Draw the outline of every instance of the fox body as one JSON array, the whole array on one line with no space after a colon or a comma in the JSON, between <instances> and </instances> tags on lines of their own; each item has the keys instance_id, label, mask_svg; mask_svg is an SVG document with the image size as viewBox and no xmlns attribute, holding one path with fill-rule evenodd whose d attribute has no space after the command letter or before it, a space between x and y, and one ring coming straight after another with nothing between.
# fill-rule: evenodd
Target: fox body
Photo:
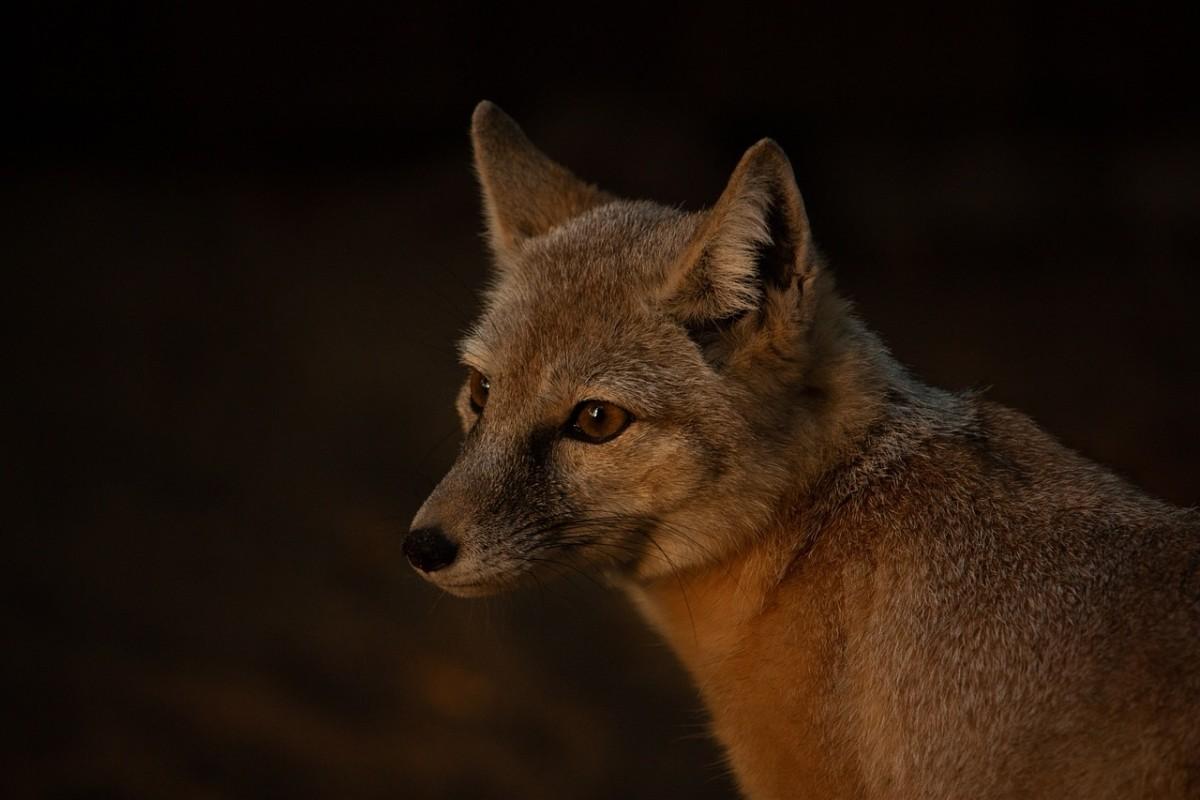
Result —
<instances>
[{"instance_id":1,"label":"fox body","mask_svg":"<svg viewBox=\"0 0 1200 800\"><path fill-rule=\"evenodd\" d=\"M457 399L466 437L457 461L416 515L404 552L429 581L460 596L491 594L558 568L590 569L611 576L666 638L696 681L743 793L752 798L1200 797L1200 517L1154 500L1056 442L1026 417L973 395L943 393L908 376L838 294L811 241L805 210L786 155L768 139L747 150L714 207L698 213L618 199L581 181L533 147L512 119L486 101L474 112L472 136L496 267L482 316L460 347L469 375Z\"/></svg>"}]
</instances>

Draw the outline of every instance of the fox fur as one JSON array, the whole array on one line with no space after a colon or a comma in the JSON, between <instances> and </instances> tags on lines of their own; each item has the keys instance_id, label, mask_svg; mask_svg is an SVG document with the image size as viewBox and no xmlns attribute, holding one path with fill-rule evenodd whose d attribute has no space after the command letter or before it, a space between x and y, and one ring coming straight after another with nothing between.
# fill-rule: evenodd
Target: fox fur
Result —
<instances>
[{"instance_id":1,"label":"fox fur","mask_svg":"<svg viewBox=\"0 0 1200 800\"><path fill-rule=\"evenodd\" d=\"M466 596L490 594L566 566L608 574L670 643L699 689L741 789L749 798L1200 798L1200 516L1155 500L1060 444L1025 416L976 396L931 389L907 373L839 295L816 249L788 158L767 139L748 149L713 208L696 213L614 197L584 182L537 150L508 116L485 101L474 111L472 137L495 267L481 319L461 344L462 360L491 383L486 407L476 412L465 384L458 399L465 437L456 462L419 511L413 529L436 527L459 548L453 564L424 576L447 591ZM632 414L632 424L612 441L594 445L561 434L576 404L589 398L610 402Z\"/></svg>"}]
</instances>

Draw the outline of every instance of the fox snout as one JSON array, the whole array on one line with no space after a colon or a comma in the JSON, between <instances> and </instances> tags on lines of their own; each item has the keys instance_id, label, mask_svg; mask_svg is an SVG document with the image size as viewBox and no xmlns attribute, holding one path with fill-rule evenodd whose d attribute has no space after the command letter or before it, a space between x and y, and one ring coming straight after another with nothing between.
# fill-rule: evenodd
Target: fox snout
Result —
<instances>
[{"instance_id":1,"label":"fox snout","mask_svg":"<svg viewBox=\"0 0 1200 800\"><path fill-rule=\"evenodd\" d=\"M403 540L402 547L403 555L415 571L428 581L447 591L457 594L475 594L464 590L464 574L476 572L473 555L474 549L455 525L448 525L427 501L417 514Z\"/></svg>"},{"instance_id":2,"label":"fox snout","mask_svg":"<svg viewBox=\"0 0 1200 800\"><path fill-rule=\"evenodd\" d=\"M405 538L402 550L412 566L421 572L428 573L435 572L453 564L458 554L458 544L438 527L428 527L411 530Z\"/></svg>"},{"instance_id":3,"label":"fox snout","mask_svg":"<svg viewBox=\"0 0 1200 800\"><path fill-rule=\"evenodd\" d=\"M454 591L453 585L460 579L459 573L471 570L469 553L471 549L464 540L464 532L441 509L439 486L418 511L403 539L402 547L403 555L412 567L425 579L449 591Z\"/></svg>"},{"instance_id":4,"label":"fox snout","mask_svg":"<svg viewBox=\"0 0 1200 800\"><path fill-rule=\"evenodd\" d=\"M527 528L530 535L541 528L531 509L551 507L561 509L545 486L544 471L525 457L515 443L499 436L483 436L478 433L471 435L459 458L431 493L414 518L401 546L406 559L424 579L451 593L469 597L496 592L513 582L529 565L515 535Z\"/></svg>"}]
</instances>

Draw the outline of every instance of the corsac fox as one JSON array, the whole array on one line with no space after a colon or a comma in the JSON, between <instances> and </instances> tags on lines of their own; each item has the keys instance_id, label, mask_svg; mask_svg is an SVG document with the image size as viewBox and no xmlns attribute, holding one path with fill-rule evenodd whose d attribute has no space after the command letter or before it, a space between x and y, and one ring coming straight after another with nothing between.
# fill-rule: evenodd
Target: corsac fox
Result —
<instances>
[{"instance_id":1,"label":"corsac fox","mask_svg":"<svg viewBox=\"0 0 1200 800\"><path fill-rule=\"evenodd\" d=\"M465 436L457 461L417 513L402 549L425 579L458 596L486 596L564 566L608 574L670 643L700 690L742 792L750 798L1200 798L1200 514L1158 502L1055 441L1025 416L978 397L930 388L905 371L838 293L816 249L789 161L777 143L765 139L747 150L712 209L695 213L614 196L583 182L535 148L507 114L483 101L472 116L472 141L495 266L483 313L459 349L467 376L456 400Z\"/></svg>"}]
</instances>

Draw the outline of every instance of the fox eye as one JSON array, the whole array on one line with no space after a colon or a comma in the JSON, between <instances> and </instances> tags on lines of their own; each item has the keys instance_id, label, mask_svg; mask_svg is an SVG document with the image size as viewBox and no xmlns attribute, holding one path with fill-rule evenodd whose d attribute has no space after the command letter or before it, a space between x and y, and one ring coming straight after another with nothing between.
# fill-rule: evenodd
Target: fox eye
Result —
<instances>
[{"instance_id":1,"label":"fox eye","mask_svg":"<svg viewBox=\"0 0 1200 800\"><path fill-rule=\"evenodd\" d=\"M469 368L469 403L472 409L476 413L480 413L486 405L490 388L490 380L477 370L473 368Z\"/></svg>"},{"instance_id":2,"label":"fox eye","mask_svg":"<svg viewBox=\"0 0 1200 800\"><path fill-rule=\"evenodd\" d=\"M591 400L579 404L574 411L566 434L588 443L599 444L612 440L626 429L632 420L632 415L624 409L609 402Z\"/></svg>"}]
</instances>

